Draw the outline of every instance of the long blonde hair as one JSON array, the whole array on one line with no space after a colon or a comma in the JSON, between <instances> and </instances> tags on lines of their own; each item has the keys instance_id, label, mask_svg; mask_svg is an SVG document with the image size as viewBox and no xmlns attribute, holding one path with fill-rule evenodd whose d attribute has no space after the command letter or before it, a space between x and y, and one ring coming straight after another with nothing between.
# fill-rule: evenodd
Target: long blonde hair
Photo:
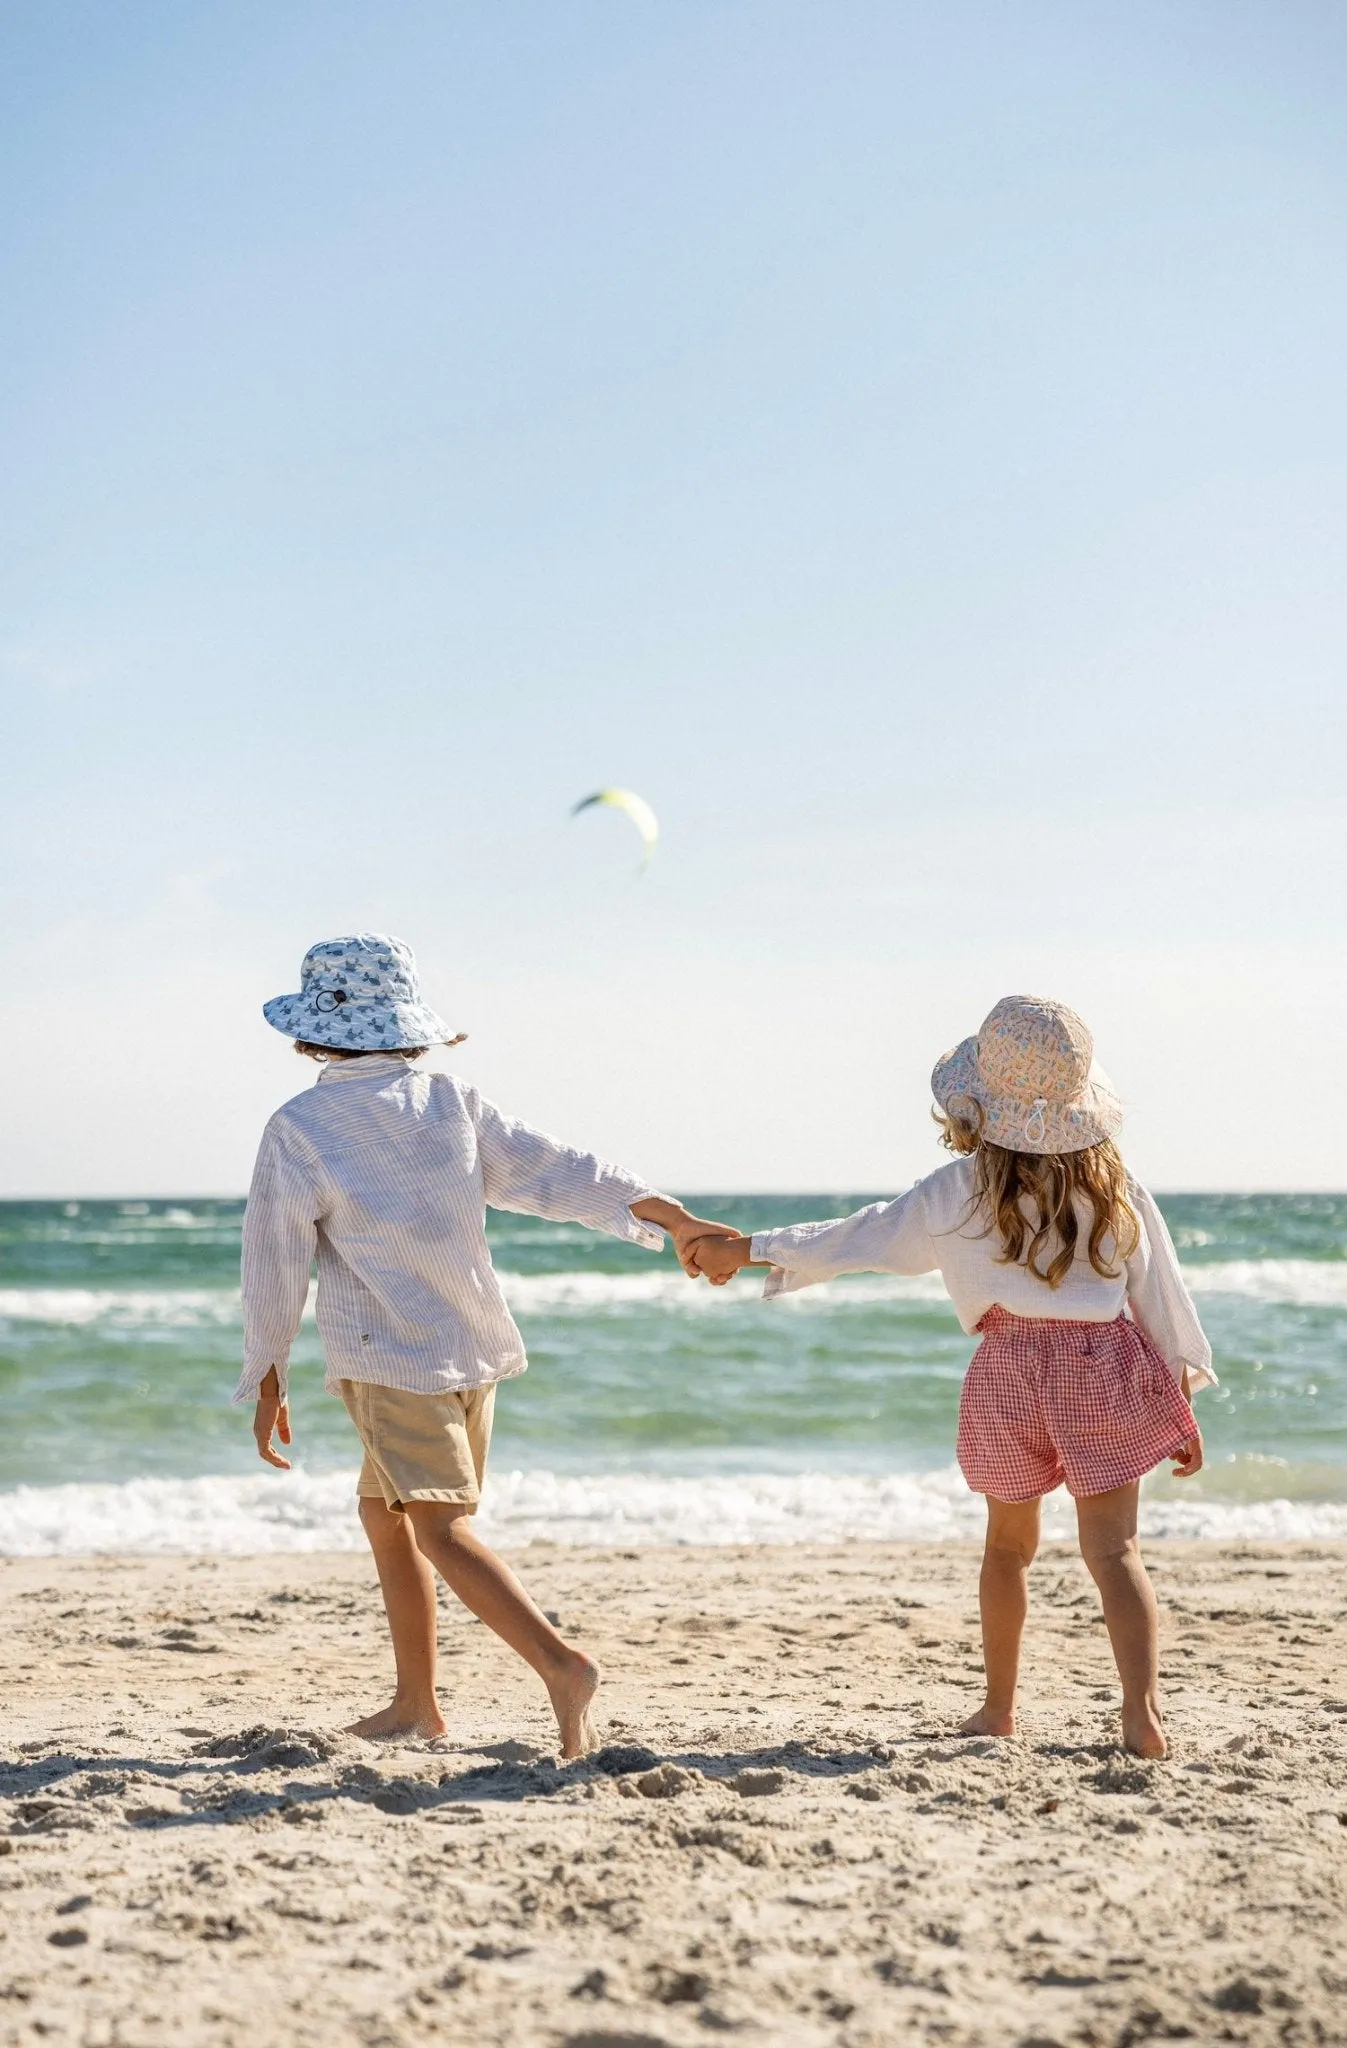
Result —
<instances>
[{"instance_id":1,"label":"long blonde hair","mask_svg":"<svg viewBox=\"0 0 1347 2048\"><path fill-rule=\"evenodd\" d=\"M1002 1247L999 1263L1019 1265L1053 1289L1059 1288L1075 1262L1080 1232L1078 1202L1088 1204L1091 1217L1086 1249L1091 1268L1102 1278L1117 1278L1140 1240L1140 1223L1128 1195L1127 1173L1116 1145L1109 1139L1082 1150L1063 1154L1027 1154L984 1141L979 1111L977 1124L936 1111L943 1146L954 1153L975 1155L973 1195L969 1214L984 1213L989 1235L994 1229ZM1056 1249L1044 1269L1038 1259L1055 1245ZM1105 1240L1111 1240L1112 1264L1104 1255Z\"/></svg>"}]
</instances>

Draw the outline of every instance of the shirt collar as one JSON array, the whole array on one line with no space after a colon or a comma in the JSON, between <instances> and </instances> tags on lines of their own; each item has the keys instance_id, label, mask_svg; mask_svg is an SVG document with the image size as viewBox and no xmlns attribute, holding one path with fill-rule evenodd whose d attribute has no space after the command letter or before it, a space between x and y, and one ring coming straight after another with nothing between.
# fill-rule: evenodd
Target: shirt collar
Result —
<instances>
[{"instance_id":1,"label":"shirt collar","mask_svg":"<svg viewBox=\"0 0 1347 2048\"><path fill-rule=\"evenodd\" d=\"M318 1078L319 1084L358 1079L362 1076L374 1076L385 1079L392 1071L407 1071L409 1063L397 1053L366 1054L357 1059L338 1059L323 1063Z\"/></svg>"}]
</instances>

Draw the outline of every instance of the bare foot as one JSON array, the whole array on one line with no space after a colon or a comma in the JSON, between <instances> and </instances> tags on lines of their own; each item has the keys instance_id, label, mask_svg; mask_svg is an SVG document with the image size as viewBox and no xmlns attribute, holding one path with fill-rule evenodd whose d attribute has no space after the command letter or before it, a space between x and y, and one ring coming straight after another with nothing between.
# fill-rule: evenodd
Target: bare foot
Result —
<instances>
[{"instance_id":1,"label":"bare foot","mask_svg":"<svg viewBox=\"0 0 1347 2048\"><path fill-rule=\"evenodd\" d=\"M401 1738L430 1739L446 1733L447 1724L435 1705L417 1707L402 1704L396 1698L392 1704L382 1711L349 1725L344 1731L372 1741Z\"/></svg>"},{"instance_id":2,"label":"bare foot","mask_svg":"<svg viewBox=\"0 0 1347 2048\"><path fill-rule=\"evenodd\" d=\"M993 1712L985 1705L961 1725L956 1732L960 1735L977 1736L1010 1737L1016 1734L1016 1725L1014 1711Z\"/></svg>"},{"instance_id":3,"label":"bare foot","mask_svg":"<svg viewBox=\"0 0 1347 2048\"><path fill-rule=\"evenodd\" d=\"M589 1709L600 1682L599 1668L592 1659L578 1651L570 1653L566 1663L556 1677L546 1681L561 1736L561 1754L564 1761L583 1756L599 1745Z\"/></svg>"},{"instance_id":4,"label":"bare foot","mask_svg":"<svg viewBox=\"0 0 1347 2048\"><path fill-rule=\"evenodd\" d=\"M1123 1709L1123 1736L1125 1749L1146 1759L1160 1760L1168 1756L1168 1745L1158 1713L1144 1705L1137 1709Z\"/></svg>"}]
</instances>

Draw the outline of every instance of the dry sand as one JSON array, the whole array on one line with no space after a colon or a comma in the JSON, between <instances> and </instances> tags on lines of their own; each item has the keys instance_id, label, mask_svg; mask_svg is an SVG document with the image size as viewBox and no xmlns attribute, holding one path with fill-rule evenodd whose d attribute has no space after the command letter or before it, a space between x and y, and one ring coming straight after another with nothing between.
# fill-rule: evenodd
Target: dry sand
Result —
<instances>
[{"instance_id":1,"label":"dry sand","mask_svg":"<svg viewBox=\"0 0 1347 2048\"><path fill-rule=\"evenodd\" d=\"M371 1569L361 1556L12 1561L0 1567L6 1712L0 1828L0 2042L146 2048L153 2044L545 2044L554 2048L656 2048L718 2039L852 2048L928 2037L946 2044L1132 2044L1148 2040L1347 2043L1347 1677L1342 1667L1343 1545L1152 1546L1164 1609L1172 1762L1144 1766L1117 1749L1112 1669L1092 1589L1071 1552L1055 1547L1036 1567L1024 1734L1014 1742L958 1742L948 1731L977 1698L976 1554L965 1547L855 1546L595 1553L534 1546L520 1561L535 1592L606 1665L607 1749L581 1766L555 1767L541 1689L485 1630L445 1604L443 1681L452 1734L436 1744L383 1750L332 1731L387 1699L388 1655Z\"/></svg>"}]
</instances>

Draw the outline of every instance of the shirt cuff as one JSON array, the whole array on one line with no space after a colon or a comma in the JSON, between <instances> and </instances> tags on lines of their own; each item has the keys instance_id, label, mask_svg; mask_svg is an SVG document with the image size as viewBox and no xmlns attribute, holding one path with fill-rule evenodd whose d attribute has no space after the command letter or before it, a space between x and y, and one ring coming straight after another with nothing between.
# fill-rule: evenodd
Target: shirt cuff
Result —
<instances>
[{"instance_id":1,"label":"shirt cuff","mask_svg":"<svg viewBox=\"0 0 1347 2048\"><path fill-rule=\"evenodd\" d=\"M612 1226L612 1233L626 1241L657 1252L663 1251L667 1233L663 1227L636 1217L632 1214L631 1204L649 1199L672 1200L651 1187L639 1186L624 1195L622 1208Z\"/></svg>"},{"instance_id":2,"label":"shirt cuff","mask_svg":"<svg viewBox=\"0 0 1347 2048\"><path fill-rule=\"evenodd\" d=\"M769 1264L770 1269L764 1282L762 1299L772 1299L782 1294L799 1290L811 1284L809 1278L802 1272L783 1263L774 1247L774 1241L782 1233L770 1231L754 1234L750 1243L750 1259L753 1264Z\"/></svg>"},{"instance_id":3,"label":"shirt cuff","mask_svg":"<svg viewBox=\"0 0 1347 2048\"><path fill-rule=\"evenodd\" d=\"M271 1357L245 1362L232 1399L232 1405L245 1405L256 1401L262 1382L274 1364L276 1370L281 1400L288 1399L288 1363Z\"/></svg>"}]
</instances>

